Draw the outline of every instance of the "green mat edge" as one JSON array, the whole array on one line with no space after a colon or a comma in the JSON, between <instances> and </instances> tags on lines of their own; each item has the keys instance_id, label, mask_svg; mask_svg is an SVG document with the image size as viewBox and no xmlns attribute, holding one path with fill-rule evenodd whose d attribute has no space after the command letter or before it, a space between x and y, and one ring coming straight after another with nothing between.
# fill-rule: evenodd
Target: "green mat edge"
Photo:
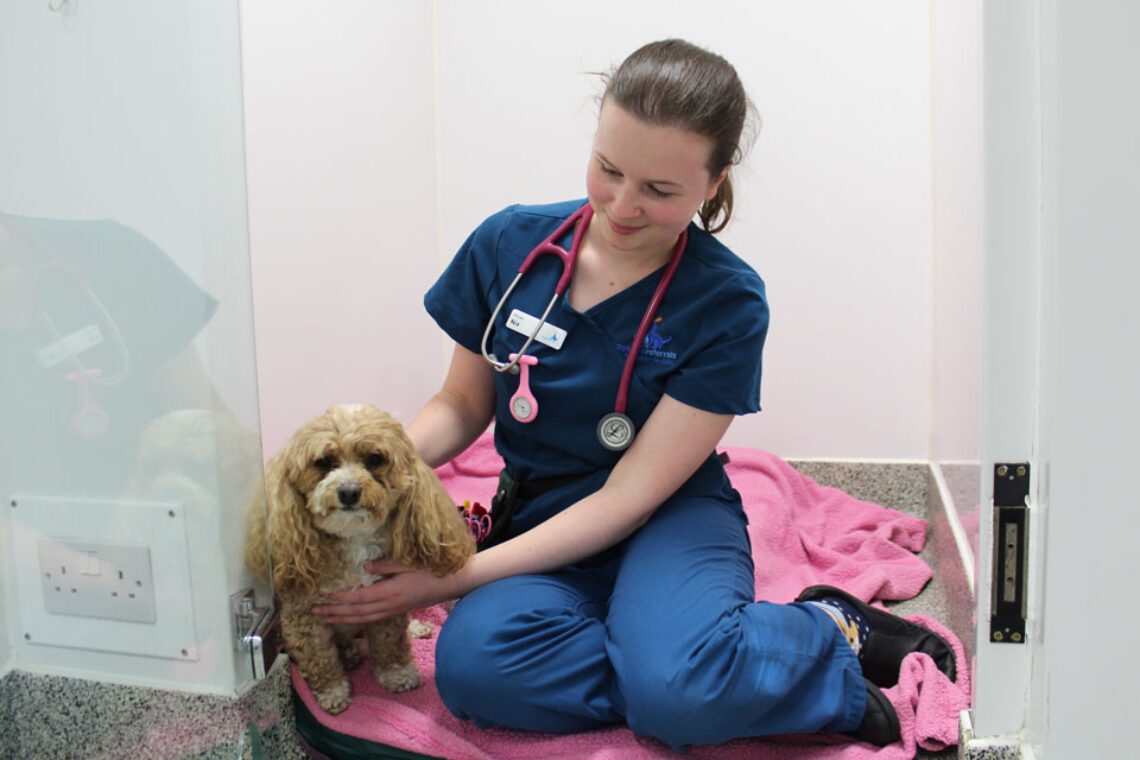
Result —
<instances>
[{"instance_id":1,"label":"green mat edge","mask_svg":"<svg viewBox=\"0 0 1140 760\"><path fill-rule=\"evenodd\" d=\"M446 760L442 758L421 754L337 732L321 724L294 690L293 695L294 712L297 731L309 746L335 760Z\"/></svg>"}]
</instances>

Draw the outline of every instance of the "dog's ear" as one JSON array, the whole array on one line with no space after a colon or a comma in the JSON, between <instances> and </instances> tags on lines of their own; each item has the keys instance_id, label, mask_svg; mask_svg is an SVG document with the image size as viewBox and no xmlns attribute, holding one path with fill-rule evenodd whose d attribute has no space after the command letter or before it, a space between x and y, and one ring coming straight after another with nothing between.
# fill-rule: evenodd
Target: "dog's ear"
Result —
<instances>
[{"instance_id":1,"label":"dog's ear","mask_svg":"<svg viewBox=\"0 0 1140 760\"><path fill-rule=\"evenodd\" d=\"M265 584L269 581L270 567L268 533L268 522L269 518L267 494L268 482L268 467L266 473L266 482L255 488L246 512L246 524L244 557L246 566L251 570L256 578Z\"/></svg>"},{"instance_id":2,"label":"dog's ear","mask_svg":"<svg viewBox=\"0 0 1140 760\"><path fill-rule=\"evenodd\" d=\"M474 543L457 508L431 468L413 452L409 457L406 489L394 516L391 533L391 558L400 563L425 568L440 576L458 571L474 552Z\"/></svg>"},{"instance_id":3,"label":"dog's ear","mask_svg":"<svg viewBox=\"0 0 1140 760\"><path fill-rule=\"evenodd\" d=\"M299 474L292 446L271 459L266 468L264 493L255 498L247 517L246 563L260 578L266 578L271 564L275 591L298 591L304 593L317 593L321 580L334 563L336 555L328 541L322 539L305 504L305 496L295 486Z\"/></svg>"}]
</instances>

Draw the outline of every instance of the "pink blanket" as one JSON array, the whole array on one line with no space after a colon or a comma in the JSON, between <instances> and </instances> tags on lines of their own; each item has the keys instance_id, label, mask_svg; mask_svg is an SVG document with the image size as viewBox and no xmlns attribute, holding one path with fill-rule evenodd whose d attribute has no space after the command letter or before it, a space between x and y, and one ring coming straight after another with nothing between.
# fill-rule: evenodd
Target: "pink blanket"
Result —
<instances>
[{"instance_id":1,"label":"pink blanket","mask_svg":"<svg viewBox=\"0 0 1140 760\"><path fill-rule=\"evenodd\" d=\"M925 541L925 520L856 499L840 491L817 484L774 455L750 449L730 448L729 476L745 502L755 560L758 597L777 602L789 602L806 586L822 583L839 586L865 600L903 600L917 595L931 576L930 568L915 555ZM442 704L434 686L434 638L414 641L416 660L425 677L424 687L398 696L384 691L373 681L366 666L351 673L354 701L346 712L332 717L320 710L303 680L293 671L293 684L310 711L334 731L411 751L454 760L529 760L536 757L571 760L630 760L682 757L657 741L640 738L623 726L570 736L481 729L453 717ZM840 737L809 735L740 740L723 745L692 747L687 756L701 759L804 760L902 760L914 757L918 747L935 751L957 743L958 713L969 705L969 687L963 649L957 638L937 621L916 615L912 619L933 629L953 645L958 661L958 683L950 682L926 655L914 654L904 661L898 685L884 691L898 711L903 741L881 749ZM502 464L486 436L464 454L438 472L456 502L471 499L488 505ZM447 612L439 605L416 616L440 625Z\"/></svg>"}]
</instances>

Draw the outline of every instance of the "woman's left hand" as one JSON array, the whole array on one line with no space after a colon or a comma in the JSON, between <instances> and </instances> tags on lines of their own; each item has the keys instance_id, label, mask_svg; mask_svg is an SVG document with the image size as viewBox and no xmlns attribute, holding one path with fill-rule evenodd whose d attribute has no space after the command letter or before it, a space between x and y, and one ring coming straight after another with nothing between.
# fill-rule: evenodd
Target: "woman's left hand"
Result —
<instances>
[{"instance_id":1,"label":"woman's left hand","mask_svg":"<svg viewBox=\"0 0 1140 760\"><path fill-rule=\"evenodd\" d=\"M457 596L457 586L454 576L439 577L428 571L385 560L372 560L364 566L370 573L386 576L367 586L328 594L328 601L312 608L313 613L322 617L330 624L357 624L374 622L416 609L421 609Z\"/></svg>"}]
</instances>

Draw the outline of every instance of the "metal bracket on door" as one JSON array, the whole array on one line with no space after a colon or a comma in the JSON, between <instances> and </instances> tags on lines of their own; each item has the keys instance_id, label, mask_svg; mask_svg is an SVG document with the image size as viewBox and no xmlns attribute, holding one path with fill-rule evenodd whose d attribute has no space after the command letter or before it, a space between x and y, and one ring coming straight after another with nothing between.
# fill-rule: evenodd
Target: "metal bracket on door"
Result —
<instances>
[{"instance_id":1,"label":"metal bracket on door","mask_svg":"<svg viewBox=\"0 0 1140 760\"><path fill-rule=\"evenodd\" d=\"M233 615L235 646L238 651L246 653L249 657L250 675L255 679L263 679L277 654L280 642L278 619L272 606L257 607L254 588L246 588L230 596L231 611Z\"/></svg>"},{"instance_id":2,"label":"metal bracket on door","mask_svg":"<svg viewBox=\"0 0 1140 760\"><path fill-rule=\"evenodd\" d=\"M998 463L994 465L993 563L992 567L990 641L1001 643L1025 644L1028 541L1028 505L1030 474L1029 463L1018 463Z\"/></svg>"}]
</instances>

